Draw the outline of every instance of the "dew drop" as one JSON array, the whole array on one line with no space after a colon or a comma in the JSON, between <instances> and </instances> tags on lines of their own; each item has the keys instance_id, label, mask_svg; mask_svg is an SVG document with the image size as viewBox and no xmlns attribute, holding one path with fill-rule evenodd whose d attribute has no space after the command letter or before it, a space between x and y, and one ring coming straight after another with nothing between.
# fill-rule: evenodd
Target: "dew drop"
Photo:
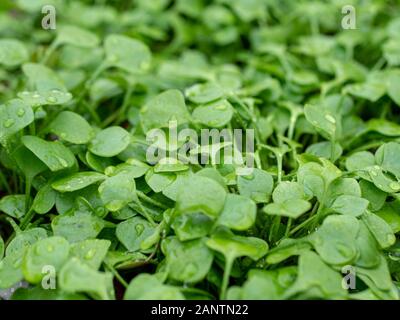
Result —
<instances>
[{"instance_id":1,"label":"dew drop","mask_svg":"<svg viewBox=\"0 0 400 320\"><path fill-rule=\"evenodd\" d=\"M96 250L95 249L91 249L85 254L84 258L88 260L92 259L95 255L96 254Z\"/></svg>"},{"instance_id":2,"label":"dew drop","mask_svg":"<svg viewBox=\"0 0 400 320\"><path fill-rule=\"evenodd\" d=\"M325 117L326 120L333 124L337 123L336 122L336 119L331 115L330 114L326 114Z\"/></svg>"},{"instance_id":3,"label":"dew drop","mask_svg":"<svg viewBox=\"0 0 400 320\"><path fill-rule=\"evenodd\" d=\"M3 124L3 125L5 128L9 128L14 125L15 121L14 120L10 118L10 119L5 120Z\"/></svg>"},{"instance_id":4,"label":"dew drop","mask_svg":"<svg viewBox=\"0 0 400 320\"><path fill-rule=\"evenodd\" d=\"M18 109L17 114L17 116L21 117L25 115L25 110L23 108L19 108L21 109Z\"/></svg>"},{"instance_id":5,"label":"dew drop","mask_svg":"<svg viewBox=\"0 0 400 320\"><path fill-rule=\"evenodd\" d=\"M45 100L49 103L53 104L57 103L58 99L57 101L57 98L51 96L49 97Z\"/></svg>"},{"instance_id":6,"label":"dew drop","mask_svg":"<svg viewBox=\"0 0 400 320\"><path fill-rule=\"evenodd\" d=\"M62 167L66 167L64 168L68 167L68 165L67 161L62 158L58 158L58 160Z\"/></svg>"}]
</instances>

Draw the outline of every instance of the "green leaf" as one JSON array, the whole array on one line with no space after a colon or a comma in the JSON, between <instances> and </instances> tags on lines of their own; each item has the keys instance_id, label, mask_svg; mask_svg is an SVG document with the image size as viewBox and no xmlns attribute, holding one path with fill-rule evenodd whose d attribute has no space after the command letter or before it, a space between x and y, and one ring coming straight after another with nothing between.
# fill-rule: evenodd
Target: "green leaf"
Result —
<instances>
[{"instance_id":1,"label":"green leaf","mask_svg":"<svg viewBox=\"0 0 400 320\"><path fill-rule=\"evenodd\" d=\"M94 134L93 130L89 124L84 118L77 114L73 112L68 111L64 111L59 113L55 119L50 123L49 127L49 131L55 134L63 140L71 143L78 144L86 144L92 139Z\"/></svg>"},{"instance_id":2,"label":"green leaf","mask_svg":"<svg viewBox=\"0 0 400 320\"><path fill-rule=\"evenodd\" d=\"M35 136L25 136L21 138L24 145L38 157L42 162L46 164L51 171L57 171L72 167L75 164L76 160L73 153L66 147L58 141L50 142L46 141Z\"/></svg>"},{"instance_id":3,"label":"green leaf","mask_svg":"<svg viewBox=\"0 0 400 320\"><path fill-rule=\"evenodd\" d=\"M114 34L116 35L110 35L106 37L104 45L107 59L106 61L111 65L133 74L142 73L149 69L151 61L151 53L148 47L140 41L126 36Z\"/></svg>"},{"instance_id":4,"label":"green leaf","mask_svg":"<svg viewBox=\"0 0 400 320\"><path fill-rule=\"evenodd\" d=\"M115 298L114 294L113 281L112 283L113 276L111 273L105 272L98 272L76 258L72 258L61 268L59 276L59 285L62 290L69 293L83 292L87 293L96 299L107 300L111 300Z\"/></svg>"},{"instance_id":5,"label":"green leaf","mask_svg":"<svg viewBox=\"0 0 400 320\"><path fill-rule=\"evenodd\" d=\"M182 93L177 90L168 90L151 99L141 108L140 115L141 123L144 131L146 132L152 129L168 127L169 123L176 121L177 126L187 123L189 118L189 114Z\"/></svg>"},{"instance_id":6,"label":"green leaf","mask_svg":"<svg viewBox=\"0 0 400 320\"><path fill-rule=\"evenodd\" d=\"M55 204L57 194L52 188L50 184L47 184L40 188L35 197L33 202L32 207L34 211L40 214L44 214L49 212Z\"/></svg>"},{"instance_id":7,"label":"green leaf","mask_svg":"<svg viewBox=\"0 0 400 320\"><path fill-rule=\"evenodd\" d=\"M216 251L224 255L226 259L232 261L237 258L245 256L250 258L256 261L260 259L265 256L268 250L268 244L263 240L259 238L251 237L237 236L230 233L226 233L224 234L220 233L212 236L207 242L207 246Z\"/></svg>"},{"instance_id":8,"label":"green leaf","mask_svg":"<svg viewBox=\"0 0 400 320\"><path fill-rule=\"evenodd\" d=\"M341 129L337 127L340 120L337 115L331 114L329 110L320 105L320 106L313 105L307 104L304 108L304 113L306 118L308 122L314 126L324 137L331 140L337 138L341 134L337 131Z\"/></svg>"},{"instance_id":9,"label":"green leaf","mask_svg":"<svg viewBox=\"0 0 400 320\"><path fill-rule=\"evenodd\" d=\"M22 232L18 233L15 238L11 240L6 249L6 256L18 255L18 256L22 257L26 249L38 241L47 237L47 233L45 229L41 228L33 228Z\"/></svg>"},{"instance_id":10,"label":"green leaf","mask_svg":"<svg viewBox=\"0 0 400 320\"><path fill-rule=\"evenodd\" d=\"M73 45L79 47L89 48L93 48L99 45L99 38L93 33L79 27L71 25L60 26L55 42L58 44L68 44Z\"/></svg>"},{"instance_id":11,"label":"green leaf","mask_svg":"<svg viewBox=\"0 0 400 320\"><path fill-rule=\"evenodd\" d=\"M10 216L15 218L20 219L25 215L26 211L25 202L26 196L24 195L7 195L9 196L4 196L0 201L0 210Z\"/></svg>"},{"instance_id":12,"label":"green leaf","mask_svg":"<svg viewBox=\"0 0 400 320\"><path fill-rule=\"evenodd\" d=\"M287 259L292 256L296 255L300 255L304 252L309 251L312 247L310 243L304 239L294 239L286 238L281 241L277 246L269 251L265 261L270 264L274 264L279 263Z\"/></svg>"},{"instance_id":13,"label":"green leaf","mask_svg":"<svg viewBox=\"0 0 400 320\"><path fill-rule=\"evenodd\" d=\"M134 278L130 283L124 295L124 300L184 300L184 296L177 287L162 284L162 283L156 276L144 273L142 273Z\"/></svg>"},{"instance_id":14,"label":"green leaf","mask_svg":"<svg viewBox=\"0 0 400 320\"><path fill-rule=\"evenodd\" d=\"M34 115L31 107L20 99L14 99L10 100L4 104L0 105L0 119L1 124L0 129L0 143L4 146L7 139L18 132L22 129L26 127L34 121Z\"/></svg>"},{"instance_id":15,"label":"green leaf","mask_svg":"<svg viewBox=\"0 0 400 320\"><path fill-rule=\"evenodd\" d=\"M12 154L12 155L16 162L19 168L23 173L28 180L32 180L36 176L42 172L47 170L47 166L40 160L36 157L34 153L27 148L21 144Z\"/></svg>"},{"instance_id":16,"label":"green leaf","mask_svg":"<svg viewBox=\"0 0 400 320\"><path fill-rule=\"evenodd\" d=\"M197 212L201 212L212 218L218 217L222 211L225 202L226 192L218 183L211 179L200 176L187 177L185 184L184 182L177 196L176 205L176 209L180 214L184 214Z\"/></svg>"},{"instance_id":17,"label":"green leaf","mask_svg":"<svg viewBox=\"0 0 400 320\"><path fill-rule=\"evenodd\" d=\"M238 188L241 195L248 197L255 201L257 203L264 203L268 201L273 189L273 179L271 175L265 171L255 168L254 168L252 173L248 175L238 176L237 181Z\"/></svg>"},{"instance_id":18,"label":"green leaf","mask_svg":"<svg viewBox=\"0 0 400 320\"><path fill-rule=\"evenodd\" d=\"M15 39L6 39L2 38L4 39L0 39L0 64L6 67L15 67L20 65L25 62L29 59L29 53L27 49L24 44L20 41Z\"/></svg>"},{"instance_id":19,"label":"green leaf","mask_svg":"<svg viewBox=\"0 0 400 320\"><path fill-rule=\"evenodd\" d=\"M374 236L380 247L383 249L387 248L391 246L396 242L396 238L390 226L381 218L377 215L367 211L362 217L362 219L365 223L370 231Z\"/></svg>"},{"instance_id":20,"label":"green leaf","mask_svg":"<svg viewBox=\"0 0 400 320\"><path fill-rule=\"evenodd\" d=\"M70 242L76 242L88 239L95 239L104 227L104 221L90 212L80 211L76 210L72 210L68 212L61 215L56 216L52 221L51 225L54 235L59 236L66 238Z\"/></svg>"},{"instance_id":21,"label":"green leaf","mask_svg":"<svg viewBox=\"0 0 400 320\"><path fill-rule=\"evenodd\" d=\"M169 172L165 172L157 173L153 170L155 169L151 169L146 173L145 178L145 180L149 187L156 193L164 191L165 189L175 181L176 177L176 175Z\"/></svg>"},{"instance_id":22,"label":"green leaf","mask_svg":"<svg viewBox=\"0 0 400 320\"><path fill-rule=\"evenodd\" d=\"M222 89L217 84L213 83L206 83L202 84L197 84L190 87L185 91L185 96L191 101L195 103L200 104L208 103L212 101L214 101L223 97L224 93Z\"/></svg>"},{"instance_id":23,"label":"green leaf","mask_svg":"<svg viewBox=\"0 0 400 320\"><path fill-rule=\"evenodd\" d=\"M184 241L196 239L201 238L207 236L211 229L214 223L212 219L208 216L204 214L195 212L191 214L177 215L172 222L171 226L180 241Z\"/></svg>"},{"instance_id":24,"label":"green leaf","mask_svg":"<svg viewBox=\"0 0 400 320\"><path fill-rule=\"evenodd\" d=\"M368 200L369 202L369 208L373 211L379 210L384 204L386 200L388 194L384 192L379 189L372 183L366 180L361 180L359 183L361 189L362 195L363 198Z\"/></svg>"},{"instance_id":25,"label":"green leaf","mask_svg":"<svg viewBox=\"0 0 400 320\"><path fill-rule=\"evenodd\" d=\"M54 89L50 91L41 91L40 93L36 91L31 92L29 91L25 91L18 93L18 97L22 100L27 104L35 108L40 106L53 105L62 105L68 103L72 98L72 93L62 91L58 89Z\"/></svg>"},{"instance_id":26,"label":"green leaf","mask_svg":"<svg viewBox=\"0 0 400 320\"><path fill-rule=\"evenodd\" d=\"M100 196L104 204L107 209L113 212L118 211L131 202L135 201L137 199L136 192L136 187L135 180L131 176L121 173L114 176L107 178L98 188Z\"/></svg>"},{"instance_id":27,"label":"green leaf","mask_svg":"<svg viewBox=\"0 0 400 320\"><path fill-rule=\"evenodd\" d=\"M106 179L106 176L102 174L88 171L89 172L79 172L60 179L52 183L51 186L54 189L60 192L71 192L83 189L90 185L100 182Z\"/></svg>"},{"instance_id":28,"label":"green leaf","mask_svg":"<svg viewBox=\"0 0 400 320\"><path fill-rule=\"evenodd\" d=\"M360 227L358 220L352 216L348 215L332 215L325 218L321 227L315 232L309 236L309 238L315 249L323 261L329 264L336 265L341 265L350 264L357 256L356 237Z\"/></svg>"},{"instance_id":29,"label":"green leaf","mask_svg":"<svg viewBox=\"0 0 400 320\"><path fill-rule=\"evenodd\" d=\"M310 251L301 254L299 260L298 275L294 283L285 293L284 298L288 298L296 296L305 299L322 299L331 298L342 299L346 297L347 291L342 286L342 276L324 263L318 255Z\"/></svg>"},{"instance_id":30,"label":"green leaf","mask_svg":"<svg viewBox=\"0 0 400 320\"><path fill-rule=\"evenodd\" d=\"M392 72L388 73L386 85L387 87L387 93L392 100L399 106L400 106L400 89L399 84L400 78L400 74L397 69L396 72Z\"/></svg>"},{"instance_id":31,"label":"green leaf","mask_svg":"<svg viewBox=\"0 0 400 320\"><path fill-rule=\"evenodd\" d=\"M233 115L233 108L230 103L226 100L221 100L210 104L204 105L199 106L195 108L192 114L192 117L194 121L209 127L218 128L224 127L226 125L230 122Z\"/></svg>"},{"instance_id":32,"label":"green leaf","mask_svg":"<svg viewBox=\"0 0 400 320\"><path fill-rule=\"evenodd\" d=\"M52 266L56 271L60 269L67 260L69 255L70 246L67 240L61 237L51 237L39 240L28 249L23 259L22 265L22 269L25 279L32 283L36 284L41 282L43 277L47 273L43 271L45 267Z\"/></svg>"},{"instance_id":33,"label":"green leaf","mask_svg":"<svg viewBox=\"0 0 400 320\"><path fill-rule=\"evenodd\" d=\"M311 209L311 205L308 201L300 199L290 199L283 202L267 204L263 209L264 212L270 215L284 216L296 219L303 214Z\"/></svg>"},{"instance_id":34,"label":"green leaf","mask_svg":"<svg viewBox=\"0 0 400 320\"><path fill-rule=\"evenodd\" d=\"M127 148L131 141L131 137L129 133L121 127L114 126L110 127L98 132L95 137L91 142L89 146L89 150L94 154L103 157L112 157L117 155L123 151Z\"/></svg>"},{"instance_id":35,"label":"green leaf","mask_svg":"<svg viewBox=\"0 0 400 320\"><path fill-rule=\"evenodd\" d=\"M232 229L241 231L249 229L255 222L256 218L257 208L255 203L250 199L246 197L240 195L232 194L227 194L224 207L221 214L218 218L218 224L223 225L227 227Z\"/></svg>"},{"instance_id":36,"label":"green leaf","mask_svg":"<svg viewBox=\"0 0 400 320\"><path fill-rule=\"evenodd\" d=\"M140 250L141 243L147 238L153 234L155 230L154 226L146 220L142 218L138 217L134 217L118 224L116 230L116 235L119 241L131 252Z\"/></svg>"},{"instance_id":37,"label":"green leaf","mask_svg":"<svg viewBox=\"0 0 400 320\"><path fill-rule=\"evenodd\" d=\"M162 249L166 256L166 261L168 274L172 279L186 283L195 283L200 281L205 278L209 271L213 260L213 255L210 249L209 250L202 239L181 242L175 237L169 237L162 241Z\"/></svg>"},{"instance_id":38,"label":"green leaf","mask_svg":"<svg viewBox=\"0 0 400 320\"><path fill-rule=\"evenodd\" d=\"M398 163L398 159L400 155L400 144L395 142L390 142L382 145L378 148L375 154L375 158L376 164L378 164L382 169L391 173L400 179L400 164Z\"/></svg>"},{"instance_id":39,"label":"green leaf","mask_svg":"<svg viewBox=\"0 0 400 320\"><path fill-rule=\"evenodd\" d=\"M21 257L17 253L13 255L8 255L0 261L0 289L5 289L9 288L17 283L22 280L23 280L23 276L21 268Z\"/></svg>"},{"instance_id":40,"label":"green leaf","mask_svg":"<svg viewBox=\"0 0 400 320\"><path fill-rule=\"evenodd\" d=\"M340 195L334 202L331 207L334 211L345 215L350 215L356 217L357 217L363 214L366 210L369 204L368 200L362 198L349 195Z\"/></svg>"},{"instance_id":41,"label":"green leaf","mask_svg":"<svg viewBox=\"0 0 400 320\"><path fill-rule=\"evenodd\" d=\"M54 71L47 67L43 65L34 63L27 63L22 66L22 70L28 78L29 82L33 85L34 89L38 91L39 93L44 92L48 92L53 90L66 91L66 87L60 77Z\"/></svg>"},{"instance_id":42,"label":"green leaf","mask_svg":"<svg viewBox=\"0 0 400 320\"><path fill-rule=\"evenodd\" d=\"M105 258L111 244L110 240L94 239L85 240L78 242L74 243L71 247L71 256L78 258L82 262L88 265L96 270L100 268L101 264Z\"/></svg>"}]
</instances>

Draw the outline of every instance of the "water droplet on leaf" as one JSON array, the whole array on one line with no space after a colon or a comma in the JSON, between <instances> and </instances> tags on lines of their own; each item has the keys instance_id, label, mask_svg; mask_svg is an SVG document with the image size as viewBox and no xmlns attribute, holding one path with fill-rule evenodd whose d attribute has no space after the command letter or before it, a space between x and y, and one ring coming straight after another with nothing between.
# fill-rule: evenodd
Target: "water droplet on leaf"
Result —
<instances>
[{"instance_id":1,"label":"water droplet on leaf","mask_svg":"<svg viewBox=\"0 0 400 320\"><path fill-rule=\"evenodd\" d=\"M15 121L12 119L8 119L4 121L3 125L5 128L9 128L14 125Z\"/></svg>"}]
</instances>

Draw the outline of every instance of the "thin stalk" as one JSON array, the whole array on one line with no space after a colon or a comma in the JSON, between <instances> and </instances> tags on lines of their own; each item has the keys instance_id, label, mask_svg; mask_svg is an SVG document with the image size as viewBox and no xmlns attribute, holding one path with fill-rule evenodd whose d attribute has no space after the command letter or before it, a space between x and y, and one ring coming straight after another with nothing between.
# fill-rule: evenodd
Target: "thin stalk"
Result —
<instances>
[{"instance_id":1,"label":"thin stalk","mask_svg":"<svg viewBox=\"0 0 400 320\"><path fill-rule=\"evenodd\" d=\"M147 196L147 195L140 191L136 191L139 198L148 203L158 207L162 209L168 209L168 207L161 203Z\"/></svg>"},{"instance_id":2,"label":"thin stalk","mask_svg":"<svg viewBox=\"0 0 400 320\"><path fill-rule=\"evenodd\" d=\"M290 231L288 235L290 236L292 235L310 223L315 219L316 219L317 215L314 215L308 218L308 219L304 221L300 224L298 225Z\"/></svg>"},{"instance_id":3,"label":"thin stalk","mask_svg":"<svg viewBox=\"0 0 400 320\"><path fill-rule=\"evenodd\" d=\"M220 296L220 300L224 300L226 297L226 293L229 283L229 279L231 272L233 264L233 259L229 257L227 257L225 263L225 265L223 277L221 288Z\"/></svg>"},{"instance_id":4,"label":"thin stalk","mask_svg":"<svg viewBox=\"0 0 400 320\"><path fill-rule=\"evenodd\" d=\"M56 41L53 41L47 49L44 56L43 57L40 62L41 64L45 65L48 61L51 56L55 51L59 45L60 44Z\"/></svg>"},{"instance_id":5,"label":"thin stalk","mask_svg":"<svg viewBox=\"0 0 400 320\"><path fill-rule=\"evenodd\" d=\"M285 232L285 237L288 237L289 235L290 230L292 225L293 220L292 218L288 218L287 224Z\"/></svg>"},{"instance_id":6,"label":"thin stalk","mask_svg":"<svg viewBox=\"0 0 400 320\"><path fill-rule=\"evenodd\" d=\"M28 225L33 218L35 214L35 212L32 207L31 207L27 213L25 215L22 220L20 224L20 228L21 230L25 230Z\"/></svg>"},{"instance_id":7,"label":"thin stalk","mask_svg":"<svg viewBox=\"0 0 400 320\"><path fill-rule=\"evenodd\" d=\"M146 208L142 205L142 203L139 198L138 196L137 198L137 203L142 211L143 214L148 221L154 226L158 225L156 224Z\"/></svg>"},{"instance_id":8,"label":"thin stalk","mask_svg":"<svg viewBox=\"0 0 400 320\"><path fill-rule=\"evenodd\" d=\"M32 186L31 179L29 178L27 178L25 184L25 210L26 210L30 211L28 209L30 206L30 195ZM27 211L26 214L28 213Z\"/></svg>"},{"instance_id":9,"label":"thin stalk","mask_svg":"<svg viewBox=\"0 0 400 320\"><path fill-rule=\"evenodd\" d=\"M113 274L122 285L126 288L128 287L128 283L123 278L115 268L107 263L105 263L106 268Z\"/></svg>"}]
</instances>

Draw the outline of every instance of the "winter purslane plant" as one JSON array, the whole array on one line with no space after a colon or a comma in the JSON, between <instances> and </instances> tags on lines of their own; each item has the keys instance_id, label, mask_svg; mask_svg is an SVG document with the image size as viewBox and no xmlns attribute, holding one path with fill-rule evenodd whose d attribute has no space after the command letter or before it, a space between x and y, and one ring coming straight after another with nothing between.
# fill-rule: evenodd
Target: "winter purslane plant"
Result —
<instances>
[{"instance_id":1,"label":"winter purslane plant","mask_svg":"<svg viewBox=\"0 0 400 320\"><path fill-rule=\"evenodd\" d=\"M343 1L239 0L172 0L108 1L2 0L0 12L0 294L18 286L10 299L399 299L400 282L400 167L400 19L398 2L381 0L351 1L357 13L357 30L344 30L340 24ZM239 129L253 134L243 137L243 145L253 142L251 150L232 142L208 140L177 157L177 153L189 139L172 139L171 123L178 134L184 130L200 136L204 129L233 136ZM42 6L52 4L57 12L56 30L41 28ZM232 147L240 159L252 160L253 167L245 173L243 162L231 161L225 147ZM149 139L150 132L157 132L166 139ZM149 161L149 150L154 154L156 161ZM218 160L211 150L219 152ZM200 158L206 161L186 161Z\"/></svg>"}]
</instances>

